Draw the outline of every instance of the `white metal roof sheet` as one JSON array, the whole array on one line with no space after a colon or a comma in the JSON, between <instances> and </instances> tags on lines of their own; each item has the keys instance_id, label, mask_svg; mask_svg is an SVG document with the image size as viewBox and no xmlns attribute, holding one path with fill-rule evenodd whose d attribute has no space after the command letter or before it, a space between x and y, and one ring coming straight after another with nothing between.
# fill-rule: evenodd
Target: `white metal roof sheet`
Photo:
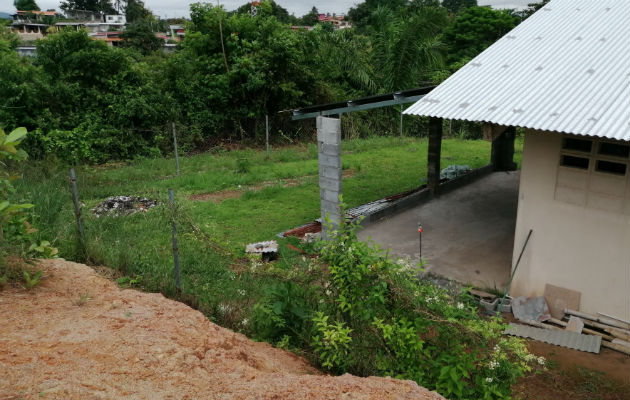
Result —
<instances>
[{"instance_id":1,"label":"white metal roof sheet","mask_svg":"<svg viewBox=\"0 0 630 400\"><path fill-rule=\"evenodd\" d=\"M423 98L405 110L406 114L420 115L491 123L630 141L630 0L553 0L472 60Z\"/></svg>"},{"instance_id":2,"label":"white metal roof sheet","mask_svg":"<svg viewBox=\"0 0 630 400\"><path fill-rule=\"evenodd\" d=\"M578 350L586 352L599 353L601 344L602 337L595 335L588 335L562 330L550 330L514 323L510 323L508 327L505 329L504 334L509 335L529 338L551 344Z\"/></svg>"}]
</instances>

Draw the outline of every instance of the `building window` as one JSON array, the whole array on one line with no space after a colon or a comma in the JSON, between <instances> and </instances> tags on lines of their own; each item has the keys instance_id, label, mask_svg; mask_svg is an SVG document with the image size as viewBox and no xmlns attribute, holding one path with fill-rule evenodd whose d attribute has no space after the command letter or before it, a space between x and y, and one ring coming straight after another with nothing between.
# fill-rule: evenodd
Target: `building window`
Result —
<instances>
[{"instance_id":1,"label":"building window","mask_svg":"<svg viewBox=\"0 0 630 400\"><path fill-rule=\"evenodd\" d=\"M630 181L629 177L630 147L628 143L568 136L562 138L555 192L555 199L561 201L578 205L615 212L630 213Z\"/></svg>"},{"instance_id":2,"label":"building window","mask_svg":"<svg viewBox=\"0 0 630 400\"><path fill-rule=\"evenodd\" d=\"M562 155L561 161L561 165L568 167L581 169L588 170L589 166L589 158L582 157L578 157L571 155Z\"/></svg>"}]
</instances>

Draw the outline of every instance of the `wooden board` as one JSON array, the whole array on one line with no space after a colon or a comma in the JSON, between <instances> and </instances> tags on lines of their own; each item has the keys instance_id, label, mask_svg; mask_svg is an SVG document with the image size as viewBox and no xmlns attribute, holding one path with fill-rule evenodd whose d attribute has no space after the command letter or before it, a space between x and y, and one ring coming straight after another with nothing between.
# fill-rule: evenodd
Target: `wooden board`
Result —
<instances>
[{"instance_id":1,"label":"wooden board","mask_svg":"<svg viewBox=\"0 0 630 400\"><path fill-rule=\"evenodd\" d=\"M579 309L581 293L577 291L555 286L550 284L546 284L544 294L544 296L550 310L551 315L555 318L560 319L564 316L564 309L580 310Z\"/></svg>"}]
</instances>

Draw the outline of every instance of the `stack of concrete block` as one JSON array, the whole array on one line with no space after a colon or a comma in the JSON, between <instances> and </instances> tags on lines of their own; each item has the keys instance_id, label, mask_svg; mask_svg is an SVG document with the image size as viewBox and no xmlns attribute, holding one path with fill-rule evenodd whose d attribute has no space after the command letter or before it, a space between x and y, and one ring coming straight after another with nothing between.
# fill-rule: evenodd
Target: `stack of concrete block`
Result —
<instances>
[{"instance_id":1,"label":"stack of concrete block","mask_svg":"<svg viewBox=\"0 0 630 400\"><path fill-rule=\"evenodd\" d=\"M339 197L342 193L341 139L341 126L340 119L323 117L319 116L317 120L318 159L319 163L319 176L321 207L321 214L323 225L322 238L326 240L329 236L326 220L330 221L332 230L337 229L341 221L341 214L339 201Z\"/></svg>"}]
</instances>

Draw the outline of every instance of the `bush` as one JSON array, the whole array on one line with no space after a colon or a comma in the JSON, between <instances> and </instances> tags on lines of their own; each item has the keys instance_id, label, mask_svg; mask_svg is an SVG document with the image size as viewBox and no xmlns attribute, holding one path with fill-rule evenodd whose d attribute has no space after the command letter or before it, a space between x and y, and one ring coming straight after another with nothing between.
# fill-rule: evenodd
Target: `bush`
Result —
<instances>
[{"instance_id":1,"label":"bush","mask_svg":"<svg viewBox=\"0 0 630 400\"><path fill-rule=\"evenodd\" d=\"M273 289L254 308L254 321L258 321L259 338L275 342L289 343L308 352L312 359L324 369L334 373L351 373L362 376L376 375L410 379L451 399L485 399L508 398L516 378L531 370L536 360L527 350L522 340L501 336L505 326L499 318L484 319L478 316L476 304L467 292L451 293L419 278L418 269L403 260L393 261L376 249L356 238L357 224L345 224L334 233L332 240L320 244L320 262L308 261L309 267L297 266L281 289Z\"/></svg>"},{"instance_id":2,"label":"bush","mask_svg":"<svg viewBox=\"0 0 630 400\"><path fill-rule=\"evenodd\" d=\"M27 134L26 128L17 128L7 135L0 129L0 194L0 282L2 286L10 279L14 281L23 277L27 288L32 288L38 284L41 276L41 271L31 272L32 276L21 264L20 258L32 256L43 257L55 257L58 249L53 248L48 241L36 242L33 235L37 230L32 225L27 210L31 209L34 205L12 200L11 196L15 191L12 183L19 177L11 173L6 169L8 161L19 162L26 160L27 155L19 146ZM6 257L18 258L17 267L9 264Z\"/></svg>"}]
</instances>

